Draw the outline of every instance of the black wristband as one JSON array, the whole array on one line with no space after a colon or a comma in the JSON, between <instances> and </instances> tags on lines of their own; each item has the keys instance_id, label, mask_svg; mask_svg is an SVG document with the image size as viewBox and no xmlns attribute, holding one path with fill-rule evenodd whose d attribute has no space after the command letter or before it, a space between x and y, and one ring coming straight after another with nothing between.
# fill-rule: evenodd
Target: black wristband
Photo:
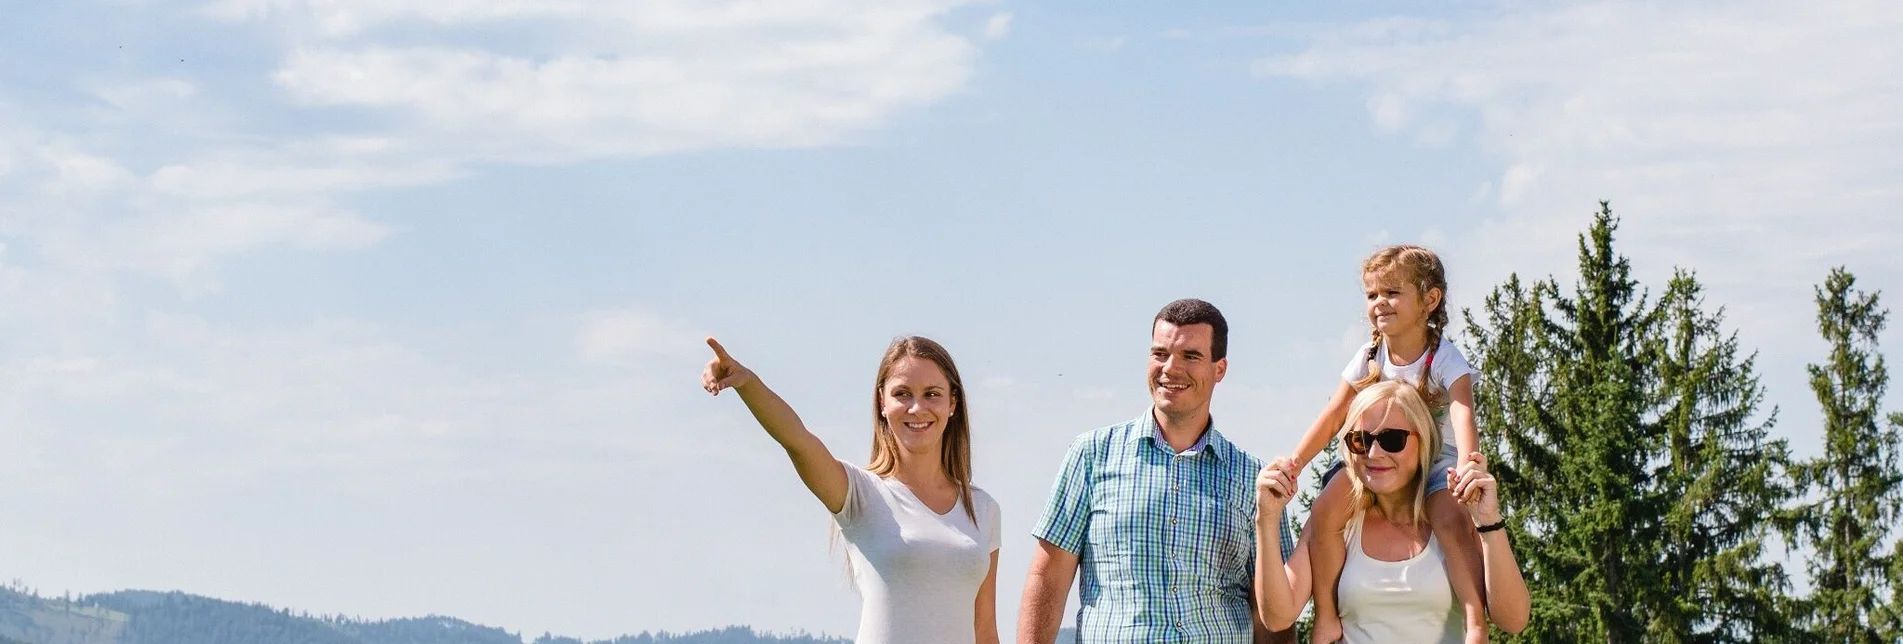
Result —
<instances>
[{"instance_id":1,"label":"black wristband","mask_svg":"<svg viewBox=\"0 0 1903 644\"><path fill-rule=\"evenodd\" d=\"M1504 518L1494 523L1476 527L1476 532L1480 533L1484 533L1501 530L1506 527L1506 520Z\"/></svg>"}]
</instances>

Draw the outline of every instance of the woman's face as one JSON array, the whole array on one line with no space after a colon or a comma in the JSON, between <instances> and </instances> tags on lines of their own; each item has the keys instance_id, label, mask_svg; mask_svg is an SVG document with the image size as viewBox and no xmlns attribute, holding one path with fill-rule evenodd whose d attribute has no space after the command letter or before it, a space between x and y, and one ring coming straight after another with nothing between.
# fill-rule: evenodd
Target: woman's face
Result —
<instances>
[{"instance_id":1,"label":"woman's face","mask_svg":"<svg viewBox=\"0 0 1903 644\"><path fill-rule=\"evenodd\" d=\"M949 379L938 365L930 360L914 356L905 356L893 364L881 388L881 417L903 450L915 454L926 454L938 448L954 407L953 395Z\"/></svg>"},{"instance_id":2,"label":"woman's face","mask_svg":"<svg viewBox=\"0 0 1903 644\"><path fill-rule=\"evenodd\" d=\"M1379 495L1405 491L1420 475L1420 434L1392 400L1369 407L1357 420L1355 429L1369 436L1369 449L1365 455L1358 455L1348 449L1348 461L1353 465L1369 491ZM1405 444L1397 451L1391 451L1373 436L1396 430L1406 431Z\"/></svg>"}]
</instances>

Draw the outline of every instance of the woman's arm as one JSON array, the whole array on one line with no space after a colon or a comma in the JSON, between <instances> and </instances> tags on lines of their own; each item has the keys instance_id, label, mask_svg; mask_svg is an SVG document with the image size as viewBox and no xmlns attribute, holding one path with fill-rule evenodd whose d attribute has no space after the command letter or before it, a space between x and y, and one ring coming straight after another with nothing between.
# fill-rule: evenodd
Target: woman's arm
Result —
<instances>
[{"instance_id":1,"label":"woman's arm","mask_svg":"<svg viewBox=\"0 0 1903 644\"><path fill-rule=\"evenodd\" d=\"M996 610L996 585L999 551L993 550L990 554L990 567L976 597L975 614L976 644L1000 644L1000 636L998 628Z\"/></svg>"},{"instance_id":2,"label":"woman's arm","mask_svg":"<svg viewBox=\"0 0 1903 644\"><path fill-rule=\"evenodd\" d=\"M1282 513L1294 495L1296 465L1288 458L1283 456L1262 468L1257 480L1258 504L1256 519L1256 563L1254 573L1254 592L1259 619L1271 631L1282 631L1292 627L1308 598L1308 576L1306 552L1300 545L1287 563L1281 560L1282 538L1281 521Z\"/></svg>"},{"instance_id":3,"label":"woman's arm","mask_svg":"<svg viewBox=\"0 0 1903 644\"><path fill-rule=\"evenodd\" d=\"M849 484L844 468L833 456L821 440L806 429L793 409L749 370L731 357L713 337L706 340L715 355L702 372L703 388L714 396L729 388L735 390L763 429L784 448L805 485L825 506L829 512L837 514L844 508Z\"/></svg>"},{"instance_id":4,"label":"woman's arm","mask_svg":"<svg viewBox=\"0 0 1903 644\"><path fill-rule=\"evenodd\" d=\"M1485 572L1486 595L1489 617L1494 624L1507 632L1516 634L1525 628L1530 618L1530 595L1505 528L1479 533ZM1456 498L1465 504L1477 527L1500 523L1503 519L1497 495L1497 480L1486 470L1486 457L1477 451L1470 453L1463 464L1450 479L1450 486Z\"/></svg>"}]
</instances>

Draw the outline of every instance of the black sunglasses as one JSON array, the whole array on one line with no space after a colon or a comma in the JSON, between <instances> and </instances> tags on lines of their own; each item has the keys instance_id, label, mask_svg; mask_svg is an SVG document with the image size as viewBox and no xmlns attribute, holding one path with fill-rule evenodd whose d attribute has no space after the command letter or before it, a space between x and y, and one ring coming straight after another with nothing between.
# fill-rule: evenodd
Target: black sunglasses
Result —
<instances>
[{"instance_id":1,"label":"black sunglasses","mask_svg":"<svg viewBox=\"0 0 1903 644\"><path fill-rule=\"evenodd\" d=\"M1364 456L1368 454L1375 443L1388 453L1398 453L1406 447L1408 438L1414 433L1408 429L1387 428L1371 432L1366 432L1358 429L1349 431L1344 438L1344 447L1353 454Z\"/></svg>"}]
</instances>

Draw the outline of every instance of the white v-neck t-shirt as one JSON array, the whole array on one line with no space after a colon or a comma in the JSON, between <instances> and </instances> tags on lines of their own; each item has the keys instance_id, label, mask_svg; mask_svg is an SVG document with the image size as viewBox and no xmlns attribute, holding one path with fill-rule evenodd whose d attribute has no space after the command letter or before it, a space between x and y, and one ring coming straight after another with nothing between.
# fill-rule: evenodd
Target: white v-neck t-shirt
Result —
<instances>
[{"instance_id":1,"label":"white v-neck t-shirt","mask_svg":"<svg viewBox=\"0 0 1903 644\"><path fill-rule=\"evenodd\" d=\"M1000 511L993 498L977 486L971 486L971 503L977 518L976 524L967 516L962 499L942 516L928 507L907 486L895 479L882 479L859 466L842 461L849 483L847 498L840 512L834 515L846 543L854 584L863 601L856 644L969 644L975 640L975 602L980 587L990 568L990 554L1000 548Z\"/></svg>"},{"instance_id":2,"label":"white v-neck t-shirt","mask_svg":"<svg viewBox=\"0 0 1903 644\"><path fill-rule=\"evenodd\" d=\"M1366 555L1362 541L1363 528L1359 516L1349 531L1347 555L1339 580L1338 593L1344 643L1349 644L1459 644L1465 640L1465 625L1461 609L1455 599L1445 568L1443 549L1431 534L1423 552L1403 561L1382 561Z\"/></svg>"}]
</instances>

